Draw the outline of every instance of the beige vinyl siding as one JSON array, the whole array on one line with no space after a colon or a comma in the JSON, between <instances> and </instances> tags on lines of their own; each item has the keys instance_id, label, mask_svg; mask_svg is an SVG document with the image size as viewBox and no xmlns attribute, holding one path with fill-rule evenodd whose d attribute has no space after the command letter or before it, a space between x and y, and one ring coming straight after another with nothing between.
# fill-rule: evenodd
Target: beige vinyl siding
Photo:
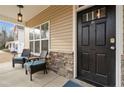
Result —
<instances>
[{"instance_id":1,"label":"beige vinyl siding","mask_svg":"<svg viewBox=\"0 0 124 93\"><path fill-rule=\"evenodd\" d=\"M51 6L49 7L45 10L41 12L41 13L34 17L25 24L29 27L33 27L37 25L41 24L47 21L50 21L50 40L51 44L50 45L51 49L49 50L54 51L68 52L72 52L73 48L73 26L72 28L73 20L72 22L73 18L73 6L69 6L65 5L66 6L62 6L58 5L60 6Z\"/></svg>"}]
</instances>

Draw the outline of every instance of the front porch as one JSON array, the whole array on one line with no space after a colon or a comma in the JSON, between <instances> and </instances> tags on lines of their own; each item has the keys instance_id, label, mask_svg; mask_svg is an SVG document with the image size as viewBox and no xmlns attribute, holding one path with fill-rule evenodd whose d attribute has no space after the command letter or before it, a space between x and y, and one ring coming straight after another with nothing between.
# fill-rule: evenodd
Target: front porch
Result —
<instances>
[{"instance_id":1,"label":"front porch","mask_svg":"<svg viewBox=\"0 0 124 93\"><path fill-rule=\"evenodd\" d=\"M33 75L33 81L30 81L29 77L30 76L25 74L25 69L22 69L21 65L19 64L15 66L17 67L13 68L12 67L12 61L11 63L12 57L13 55L10 53L4 51L0 51L0 61L1 59L0 64L0 87L61 87L70 79L64 78L66 77L61 76L54 72L50 70L48 70L48 74L44 74L43 71L40 71L34 74ZM85 87L90 87L93 86L84 82L78 81L77 79L77 82L79 82Z\"/></svg>"},{"instance_id":2,"label":"front porch","mask_svg":"<svg viewBox=\"0 0 124 93\"><path fill-rule=\"evenodd\" d=\"M121 56L123 53L123 13L123 6L78 6L69 5L61 6L54 5L52 6L41 6L42 10L40 13L37 10L37 15L30 16L28 19L28 12L32 12L29 8L25 8L26 13L25 11L24 15L27 15L27 20L24 16L24 23L15 22L15 19L12 21L10 17L1 16L1 20L6 21L12 22L19 24L15 26L14 31L14 41L17 40L19 44L11 44L15 49L19 49L18 53L21 54L23 49L29 49L32 56L39 56L42 51L47 51L50 58L49 66L50 70L49 70L47 75L44 75L42 71L37 73L33 75L34 80L32 82L28 81L30 77L24 73L24 69L22 69L20 65L15 66L15 68L12 68L11 60L12 56L6 58L1 55L1 76L0 80L1 82L1 86L41 86L63 86L69 79L73 79L77 78L81 80L84 80L104 86L121 86L122 75L121 70ZM78 82L82 82L83 86L92 86L84 82L80 81ZM15 6L8 6L13 10ZM4 59L7 59L6 63L3 63ZM4 78L8 81L3 82ZM33 7L31 6L24 6L27 7ZM5 5L4 7L8 9ZM29 9L27 13L27 9ZM37 7L39 6L34 6Z\"/></svg>"}]
</instances>

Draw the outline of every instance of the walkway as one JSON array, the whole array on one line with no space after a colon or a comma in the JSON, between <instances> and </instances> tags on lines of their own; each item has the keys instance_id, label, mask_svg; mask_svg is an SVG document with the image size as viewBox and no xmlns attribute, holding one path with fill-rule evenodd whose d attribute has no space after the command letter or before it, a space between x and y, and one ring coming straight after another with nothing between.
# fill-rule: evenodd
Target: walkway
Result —
<instances>
[{"instance_id":1,"label":"walkway","mask_svg":"<svg viewBox=\"0 0 124 93\"><path fill-rule=\"evenodd\" d=\"M0 49L0 63L4 63L10 61L11 61L13 55L11 53L2 51Z\"/></svg>"}]
</instances>

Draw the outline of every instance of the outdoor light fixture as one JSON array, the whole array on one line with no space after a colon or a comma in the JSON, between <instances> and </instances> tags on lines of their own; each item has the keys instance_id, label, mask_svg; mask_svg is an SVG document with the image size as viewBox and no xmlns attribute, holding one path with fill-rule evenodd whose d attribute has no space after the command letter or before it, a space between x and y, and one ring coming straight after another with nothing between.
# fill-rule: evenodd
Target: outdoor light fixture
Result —
<instances>
[{"instance_id":1,"label":"outdoor light fixture","mask_svg":"<svg viewBox=\"0 0 124 93\"><path fill-rule=\"evenodd\" d=\"M18 22L22 22L22 19L23 15L21 13L21 8L23 8L23 5L17 5L18 8L19 6L19 13L17 14L17 18Z\"/></svg>"}]
</instances>

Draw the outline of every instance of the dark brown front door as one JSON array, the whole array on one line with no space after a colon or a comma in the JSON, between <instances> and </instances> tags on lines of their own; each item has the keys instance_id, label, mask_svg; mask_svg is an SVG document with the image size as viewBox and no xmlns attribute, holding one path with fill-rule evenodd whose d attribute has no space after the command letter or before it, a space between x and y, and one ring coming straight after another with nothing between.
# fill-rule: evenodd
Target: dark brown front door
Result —
<instances>
[{"instance_id":1,"label":"dark brown front door","mask_svg":"<svg viewBox=\"0 0 124 93\"><path fill-rule=\"evenodd\" d=\"M77 59L78 63L77 68L78 69L77 73L77 78L91 82L99 85L106 86L115 86L115 46L116 41L115 36L116 29L115 26L115 6L95 6L85 10L84 10L78 13L77 16L77 29L78 33L77 40L78 38L77 53Z\"/></svg>"}]
</instances>

